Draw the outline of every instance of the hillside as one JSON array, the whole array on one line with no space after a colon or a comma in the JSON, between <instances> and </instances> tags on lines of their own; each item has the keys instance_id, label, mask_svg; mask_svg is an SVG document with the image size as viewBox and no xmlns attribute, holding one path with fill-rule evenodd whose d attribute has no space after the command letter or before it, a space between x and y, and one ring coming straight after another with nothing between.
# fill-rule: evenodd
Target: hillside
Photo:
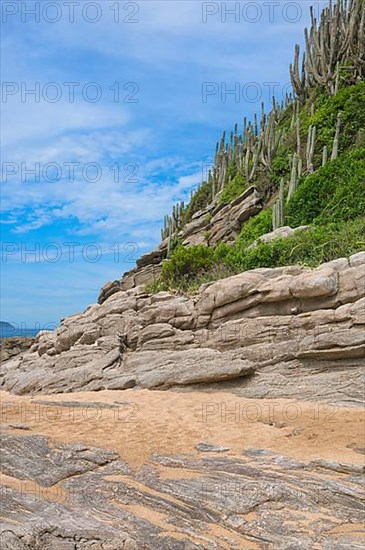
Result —
<instances>
[{"instance_id":1,"label":"hillside","mask_svg":"<svg viewBox=\"0 0 365 550\"><path fill-rule=\"evenodd\" d=\"M364 359L365 355L365 1L331 4L306 33L306 48L302 71L298 46L290 70L294 93L280 105L274 99L272 109L223 137L217 145L214 166L187 206L179 203L165 219L161 245L138 260L136 269L102 287L97 303L64 319L55 331L40 331L31 346L3 363L0 380L2 404L2 514L1 543L4 550L243 550L339 550L363 548L365 538L363 484L365 469Z\"/></svg>"},{"instance_id":2,"label":"hillside","mask_svg":"<svg viewBox=\"0 0 365 550\"><path fill-rule=\"evenodd\" d=\"M301 73L299 45L295 49L295 59L289 70L294 92L279 104L274 97L272 109L268 114L264 110L251 121L244 120L242 130L237 123L229 134L225 131L216 146L214 163L205 182L193 193L189 204L180 203L174 206L172 214L165 216L161 246L140 260L131 275L137 275L136 284L149 282L148 291L197 289L200 284L250 269L300 264L313 267L343 256L348 256L365 249L365 94L364 7L362 1L351 1L346 8L341 2L324 10L320 22L316 21L312 11L312 27L307 33ZM134 284L128 274L121 286L127 288Z\"/></svg>"}]
</instances>

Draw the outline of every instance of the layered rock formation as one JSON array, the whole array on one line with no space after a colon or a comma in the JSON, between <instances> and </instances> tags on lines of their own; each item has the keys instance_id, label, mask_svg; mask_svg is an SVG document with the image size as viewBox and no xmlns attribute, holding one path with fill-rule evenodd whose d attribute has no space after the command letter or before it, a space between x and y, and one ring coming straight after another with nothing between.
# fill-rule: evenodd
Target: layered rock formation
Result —
<instances>
[{"instance_id":1,"label":"layered rock formation","mask_svg":"<svg viewBox=\"0 0 365 550\"><path fill-rule=\"evenodd\" d=\"M346 401L355 401L361 397L361 365L364 354L365 252L322 265L315 269L292 267L253 270L203 286L195 298L163 292L148 296L142 287L114 293L101 304L92 305L83 313L66 318L56 331L40 333L31 349L19 358L15 358L4 365L1 381L2 388L18 394L64 392L85 390L124 389L134 387L149 389L239 379L237 384L247 396L296 397L340 398ZM338 368L344 372L338 377Z\"/></svg>"},{"instance_id":2,"label":"layered rock formation","mask_svg":"<svg viewBox=\"0 0 365 550\"><path fill-rule=\"evenodd\" d=\"M34 344L35 340L34 338L26 337L11 337L7 338L0 338L0 356L1 362L7 361L12 357L16 356L23 352L27 350Z\"/></svg>"},{"instance_id":3,"label":"layered rock formation","mask_svg":"<svg viewBox=\"0 0 365 550\"><path fill-rule=\"evenodd\" d=\"M364 525L363 477L364 473L363 414L359 407L335 408L313 402L244 399L225 392L166 392L142 390L125 390L38 398L3 396L2 474L2 550L233 550L256 549L284 550L359 549L363 547Z\"/></svg>"},{"instance_id":4,"label":"layered rock formation","mask_svg":"<svg viewBox=\"0 0 365 550\"><path fill-rule=\"evenodd\" d=\"M3 364L1 377L3 434L2 485L2 547L6 550L78 549L109 550L240 550L246 548L296 550L362 548L364 507L362 488L364 476L364 414L361 406L364 390L365 284L365 252L311 269L298 266L250 271L203 286L194 297L162 292L149 296L142 285L125 290L115 285L105 293L101 304L92 305L83 313L66 318L55 332L41 332L30 349Z\"/></svg>"},{"instance_id":5,"label":"layered rock formation","mask_svg":"<svg viewBox=\"0 0 365 550\"><path fill-rule=\"evenodd\" d=\"M205 209L197 212L192 216L192 221L186 224L182 230L178 233L178 237L182 244L187 247L198 244L208 244L212 245L222 242L232 243L236 239L244 223L262 209L262 198L256 188L252 186L246 190L229 205L220 204L218 198ZM167 258L168 244L167 238L155 250L144 255L137 262L136 268L126 273L122 279L106 283L101 290L98 301L102 303L113 294L121 290L127 290L152 281L158 278L161 273L162 263Z\"/></svg>"},{"instance_id":6,"label":"layered rock formation","mask_svg":"<svg viewBox=\"0 0 365 550\"><path fill-rule=\"evenodd\" d=\"M204 211L200 211L193 215L192 221L186 225L179 235L183 245L188 246L195 244L209 244L213 245L222 242L234 242L240 231L244 223L251 217L257 214L262 208L262 200L256 188L252 186L245 191L228 205L224 205L214 202L210 205Z\"/></svg>"}]
</instances>

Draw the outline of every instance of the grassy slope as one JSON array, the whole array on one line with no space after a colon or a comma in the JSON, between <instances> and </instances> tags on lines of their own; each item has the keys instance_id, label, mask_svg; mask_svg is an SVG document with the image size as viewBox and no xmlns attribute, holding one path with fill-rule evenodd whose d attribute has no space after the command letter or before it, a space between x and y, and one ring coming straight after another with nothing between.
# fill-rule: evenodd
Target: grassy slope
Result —
<instances>
[{"instance_id":1,"label":"grassy slope","mask_svg":"<svg viewBox=\"0 0 365 550\"><path fill-rule=\"evenodd\" d=\"M167 289L195 289L199 284L245 270L260 267L271 267L296 264L315 266L338 257L351 255L365 248L365 83L361 82L355 85L344 87L333 98L317 91L303 106L300 113L302 141L304 149L309 125L316 124L317 134L314 162L315 173L302 177L298 188L286 206L285 224L294 227L310 224L310 230L297 233L292 237L261 244L252 249L247 248L262 235L272 230L270 209L266 209L245 224L237 241L231 246L222 243L213 249L202 245L189 248L176 247L163 267L162 278L148 288L152 291ZM267 197L276 188L281 178L289 179L289 157L296 149L295 131L290 131L291 105L282 115L279 124L287 130L287 137L277 153L270 171L261 171L254 183ZM337 116L340 111L342 120L338 158L321 167L322 149L325 144L331 153ZM232 166L229 183L222 194L221 202L229 203L245 189L245 180L235 174ZM207 205L211 199L210 187L206 183L194 198L194 202L187 207L186 221L197 211ZM315 106L314 115L310 115L312 102Z\"/></svg>"}]
</instances>

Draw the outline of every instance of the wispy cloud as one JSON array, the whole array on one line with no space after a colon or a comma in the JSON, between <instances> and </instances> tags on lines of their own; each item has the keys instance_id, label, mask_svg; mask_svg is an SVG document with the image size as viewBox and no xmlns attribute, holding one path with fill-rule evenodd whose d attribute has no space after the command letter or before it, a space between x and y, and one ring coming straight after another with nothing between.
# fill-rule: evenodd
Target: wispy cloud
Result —
<instances>
[{"instance_id":1,"label":"wispy cloud","mask_svg":"<svg viewBox=\"0 0 365 550\"><path fill-rule=\"evenodd\" d=\"M3 162L13 163L19 169L3 183L2 199L3 217L2 225L3 241L19 246L25 244L30 250L37 243L44 248L49 242L63 243L75 239L81 247L92 241L101 245L103 251L102 258L94 265L79 254L72 264L64 256L56 263L20 261L16 255L4 264L5 318L22 320L59 318L94 301L99 287L108 279L119 277L133 265L122 256L117 263L108 249L114 243L137 243L139 255L158 243L161 219L175 201L188 200L191 190L201 182L204 166L214 151L214 145L224 128L228 129L271 99L262 83L279 81L282 86L288 82L287 65L292 58L294 42L302 39L302 31L308 20L307 4L301 1L302 14L296 22L285 20L282 1L272 23L266 11L257 23L250 23L242 17L237 23L230 16L224 24L220 13L202 23L202 2L184 0L139 2L138 23L113 22L114 0L99 2L104 14L98 23L91 24L80 17L76 7L74 23L69 23L64 11L61 20L53 25L46 21L21 23L13 16L3 26L2 78L6 82L13 82L19 89L3 103ZM253 104L242 94L237 102L231 95L223 102L219 93L202 103L202 83L212 81L227 87L255 82L262 87L263 95ZM28 170L38 162L42 170L48 163L58 164L62 169L61 177L52 181L52 170L37 181L30 175L23 177L22 162ZM93 81L102 89L102 96L94 103L86 100L82 92L84 86ZM44 99L44 85L55 82L62 89L62 97L55 102ZM96 164L103 170L100 179L93 181L82 172L88 163ZM74 102L69 102L66 82L77 82ZM30 94L22 97L22 87L29 90L39 85L39 102ZM74 178L70 179L65 163L75 163ZM116 100L112 87L116 82L124 94ZM131 90L136 92L137 102L124 101ZM122 10L121 14L124 18L130 11ZM122 88L132 82L132 88Z\"/></svg>"}]
</instances>

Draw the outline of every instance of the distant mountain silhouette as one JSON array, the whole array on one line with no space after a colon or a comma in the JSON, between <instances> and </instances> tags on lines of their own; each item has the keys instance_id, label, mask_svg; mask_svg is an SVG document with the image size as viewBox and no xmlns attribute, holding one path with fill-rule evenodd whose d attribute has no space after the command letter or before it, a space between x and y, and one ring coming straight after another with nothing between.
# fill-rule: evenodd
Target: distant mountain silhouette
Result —
<instances>
[{"instance_id":1,"label":"distant mountain silhouette","mask_svg":"<svg viewBox=\"0 0 365 550\"><path fill-rule=\"evenodd\" d=\"M0 321L0 330L15 330L15 327L9 323L7 322Z\"/></svg>"}]
</instances>

